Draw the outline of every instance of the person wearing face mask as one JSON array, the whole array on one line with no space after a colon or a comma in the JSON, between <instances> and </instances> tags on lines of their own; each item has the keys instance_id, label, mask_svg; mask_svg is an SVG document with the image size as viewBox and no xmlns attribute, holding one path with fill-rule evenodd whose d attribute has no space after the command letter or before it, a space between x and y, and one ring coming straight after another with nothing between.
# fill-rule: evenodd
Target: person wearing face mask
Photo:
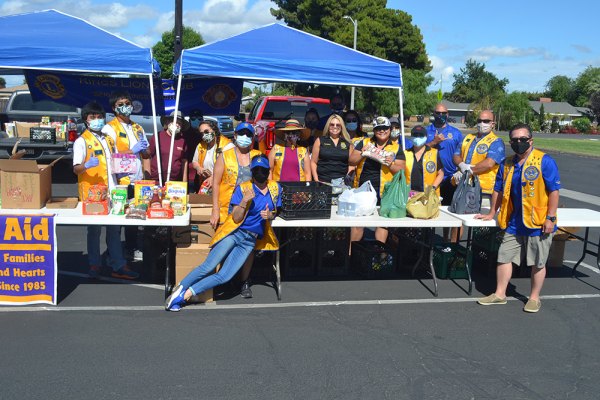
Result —
<instances>
[{"instance_id":1,"label":"person wearing face mask","mask_svg":"<svg viewBox=\"0 0 600 400\"><path fill-rule=\"evenodd\" d=\"M405 174L407 182L410 186L411 191L420 192L424 192L426 187L433 186L437 193L440 194L439 187L444 177L443 166L438 153L437 149L433 149L426 145L427 137L427 131L425 127L419 125L412 127L411 135L413 146L405 151L406 161L405 170Z\"/></svg>"},{"instance_id":2,"label":"person wearing face mask","mask_svg":"<svg viewBox=\"0 0 600 400\"><path fill-rule=\"evenodd\" d=\"M477 301L482 305L491 305L506 304L506 290L512 274L512 263L521 264L522 254L526 257L527 266L531 266L531 292L523 311L531 313L539 312L541 306L540 295L546 273L545 266L554 234L557 229L557 210L559 201L560 177L556 162L548 155L534 148L531 128L527 124L519 123L509 131L510 145L515 154L513 158L508 158L500 165L495 179L490 212L486 214L475 215L477 219L492 220L500 208L497 218L498 225L505 232L498 252L497 267L497 285L494 293Z\"/></svg>"},{"instance_id":3,"label":"person wearing face mask","mask_svg":"<svg viewBox=\"0 0 600 400\"><path fill-rule=\"evenodd\" d=\"M327 122L332 115L343 115L345 107L345 101L342 93L337 92L330 99L330 107L332 112L330 114L320 117L319 124L318 128L324 132L325 132L324 128Z\"/></svg>"},{"instance_id":4,"label":"person wearing face mask","mask_svg":"<svg viewBox=\"0 0 600 400\"><path fill-rule=\"evenodd\" d=\"M233 148L234 144L227 138L221 134L216 122L208 120L201 122L198 128L200 134L201 140L197 146L193 158L192 167L197 172L198 182L197 187L205 184L208 189L212 189L213 185L213 171L217 157L225 151Z\"/></svg>"},{"instance_id":5,"label":"person wearing face mask","mask_svg":"<svg viewBox=\"0 0 600 400\"><path fill-rule=\"evenodd\" d=\"M457 166L453 163L453 159L456 149L460 149L463 138L461 131L447 123L448 119L448 108L442 103L438 103L434 109L434 122L427 127L428 136L427 143L429 147L437 149L440 158L443 164L444 174L444 178L440 186L440 191L442 198L442 205L450 205L457 186L452 183L452 178L457 170ZM445 237L448 229L444 228Z\"/></svg>"},{"instance_id":6,"label":"person wearing face mask","mask_svg":"<svg viewBox=\"0 0 600 400\"><path fill-rule=\"evenodd\" d=\"M186 143L187 152L186 153L186 158L188 161L188 165L192 165L194 155L198 145L201 141L201 134L199 134L199 128L200 124L204 119L203 112L198 109L193 109L189 115L189 129L182 131L184 139ZM188 193L196 193L199 189L196 170L193 168L188 168Z\"/></svg>"},{"instance_id":7,"label":"person wearing face mask","mask_svg":"<svg viewBox=\"0 0 600 400\"><path fill-rule=\"evenodd\" d=\"M489 208L496 175L499 165L504 161L505 155L505 148L503 140L494 134L492 130L494 126L494 116L492 112L488 110L484 110L479 115L477 122L478 135L470 134L465 136L462 142L461 147L456 149L454 155L454 164L458 166L459 170L455 174L454 179L457 184L461 176L467 171L479 177L482 193L482 207Z\"/></svg>"},{"instance_id":8,"label":"person wearing face mask","mask_svg":"<svg viewBox=\"0 0 600 400\"><path fill-rule=\"evenodd\" d=\"M395 142L398 142L400 146L402 146L401 137L401 126L398 118L396 117L391 117L389 118L391 125L391 132L390 139ZM408 149L412 148L413 144L410 138L405 138L405 148Z\"/></svg>"},{"instance_id":9,"label":"person wearing face mask","mask_svg":"<svg viewBox=\"0 0 600 400\"><path fill-rule=\"evenodd\" d=\"M346 128L353 144L355 144L368 136L366 133L362 131L362 122L360 117L358 113L354 110L348 110L343 115Z\"/></svg>"},{"instance_id":10,"label":"person wearing face mask","mask_svg":"<svg viewBox=\"0 0 600 400\"><path fill-rule=\"evenodd\" d=\"M176 124L173 123L175 112L172 112L169 117L161 116L161 123L164 129L158 132L161 167L160 171L163 183L170 180L177 181L187 181L188 174L187 171L188 165L186 155L187 149L187 145L181 131L189 130L189 123L183 117L181 111L177 111L177 115ZM145 178L159 181L159 173L157 161L157 151L155 141L152 140L148 149L149 159L144 159ZM170 155L172 151L172 159L170 175L167 177ZM173 142L173 150L171 151L172 136L175 136Z\"/></svg>"},{"instance_id":11,"label":"person wearing face mask","mask_svg":"<svg viewBox=\"0 0 600 400\"><path fill-rule=\"evenodd\" d=\"M277 181L311 181L310 158L308 151L305 147L297 145L301 141L305 141L310 134L310 129L302 127L296 119L291 119L285 122L285 127L276 130L277 138L285 144L275 144L268 156L271 172L269 179Z\"/></svg>"},{"instance_id":12,"label":"person wearing face mask","mask_svg":"<svg viewBox=\"0 0 600 400\"><path fill-rule=\"evenodd\" d=\"M87 200L90 186L98 184L106 185L109 191L116 187L118 176L112 172L111 163L112 154L116 151L114 140L101 131L105 124L105 112L101 105L95 102L91 102L82 107L82 119L87 129L77 138L73 145L73 172L77 175L78 183L79 201ZM110 265L112 269L112 277L124 279L136 279L139 275L128 267L123 256L120 231L121 226L106 226L106 241ZM102 260L100 250L100 243L101 225L89 225L87 229L87 245L89 269L88 275L92 278L98 278L102 267Z\"/></svg>"},{"instance_id":13,"label":"person wearing face mask","mask_svg":"<svg viewBox=\"0 0 600 400\"><path fill-rule=\"evenodd\" d=\"M185 277L174 289L172 293L165 302L165 309L169 311L179 311L191 297L223 283L230 281L240 269L254 250L274 251L280 247L271 225L271 221L275 218L277 211L281 206L281 187L276 181L267 180L270 172L268 159L264 155L260 154L252 157L250 164L252 179L236 186L231 199L230 212L224 222L217 230L210 244L211 249L205 261ZM218 272L212 273L220 263L222 267Z\"/></svg>"},{"instance_id":14,"label":"person wearing face mask","mask_svg":"<svg viewBox=\"0 0 600 400\"><path fill-rule=\"evenodd\" d=\"M322 136L322 131L318 129L320 120L318 111L313 106L306 111L304 119L304 126L309 129L309 134L308 139L304 141L300 141L299 145L302 145L308 148L309 152L312 152L312 148L316 137Z\"/></svg>"}]
</instances>

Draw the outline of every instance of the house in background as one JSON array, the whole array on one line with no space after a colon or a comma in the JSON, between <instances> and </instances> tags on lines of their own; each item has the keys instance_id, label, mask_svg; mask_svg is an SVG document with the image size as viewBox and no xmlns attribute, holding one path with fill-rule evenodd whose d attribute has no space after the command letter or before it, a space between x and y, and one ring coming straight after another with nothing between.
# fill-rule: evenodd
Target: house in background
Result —
<instances>
[{"instance_id":1,"label":"house in background","mask_svg":"<svg viewBox=\"0 0 600 400\"><path fill-rule=\"evenodd\" d=\"M575 119L588 116L587 112L583 113L584 109L590 111L582 107L575 107L566 102L552 102L550 98L540 98L540 101L529 101L530 106L536 115L540 115L540 110L542 103L544 107L545 120L551 120L555 118L561 127L564 126L571 125L572 121Z\"/></svg>"},{"instance_id":2,"label":"house in background","mask_svg":"<svg viewBox=\"0 0 600 400\"><path fill-rule=\"evenodd\" d=\"M464 124L466 120L466 117L468 113L473 111L470 103L459 103L453 102L443 99L441 103L445 105L448 110L449 116L449 123L457 123Z\"/></svg>"}]
</instances>

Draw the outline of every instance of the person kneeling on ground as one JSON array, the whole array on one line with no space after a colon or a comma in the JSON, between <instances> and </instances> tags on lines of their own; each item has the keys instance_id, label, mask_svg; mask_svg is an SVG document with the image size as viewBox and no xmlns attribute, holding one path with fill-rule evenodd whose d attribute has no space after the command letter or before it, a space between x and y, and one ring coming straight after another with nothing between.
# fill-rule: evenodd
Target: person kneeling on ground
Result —
<instances>
[{"instance_id":1,"label":"person kneeling on ground","mask_svg":"<svg viewBox=\"0 0 600 400\"><path fill-rule=\"evenodd\" d=\"M167 311L178 311L191 297L230 280L234 277L254 249L274 251L278 249L279 245L271 226L270 221L275 218L277 209L281 206L281 188L278 183L267 179L269 175L269 160L262 154L253 157L250 164L252 179L237 186L234 191L230 204L230 211L225 221L217 230L210 244L211 250L203 263L188 274L173 291L164 304ZM223 266L217 273L211 274L221 262Z\"/></svg>"}]
</instances>

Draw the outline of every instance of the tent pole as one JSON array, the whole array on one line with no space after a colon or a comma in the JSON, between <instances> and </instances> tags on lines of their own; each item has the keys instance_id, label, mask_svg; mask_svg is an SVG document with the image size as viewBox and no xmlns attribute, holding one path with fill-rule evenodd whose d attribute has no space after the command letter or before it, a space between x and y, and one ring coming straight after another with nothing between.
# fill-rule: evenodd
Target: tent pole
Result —
<instances>
[{"instance_id":1,"label":"tent pole","mask_svg":"<svg viewBox=\"0 0 600 400\"><path fill-rule=\"evenodd\" d=\"M179 110L179 104L181 85L183 77L181 76L182 66L181 57L180 60L180 68L178 76L177 74L178 79L177 86L176 101L175 105L173 122L176 123L178 110ZM168 172L166 181L168 182L170 179L171 167L172 165L173 151L175 136L175 132L171 136L171 143L169 155ZM182 55L183 57L183 50Z\"/></svg>"},{"instance_id":2,"label":"tent pole","mask_svg":"<svg viewBox=\"0 0 600 400\"><path fill-rule=\"evenodd\" d=\"M152 106L152 116L154 137L155 143L157 162L157 167L159 179L159 186L163 187L162 182L162 173L159 142L158 134L156 126L156 110L154 89L153 81L154 83L153 74L152 72L149 76L150 86L150 90ZM150 164L151 166L151 159Z\"/></svg>"},{"instance_id":3,"label":"tent pole","mask_svg":"<svg viewBox=\"0 0 600 400\"><path fill-rule=\"evenodd\" d=\"M399 89L398 87L399 93L399 107L400 122L402 138L402 148L404 152L406 149L405 140L404 123L403 102L403 90L401 86Z\"/></svg>"}]
</instances>

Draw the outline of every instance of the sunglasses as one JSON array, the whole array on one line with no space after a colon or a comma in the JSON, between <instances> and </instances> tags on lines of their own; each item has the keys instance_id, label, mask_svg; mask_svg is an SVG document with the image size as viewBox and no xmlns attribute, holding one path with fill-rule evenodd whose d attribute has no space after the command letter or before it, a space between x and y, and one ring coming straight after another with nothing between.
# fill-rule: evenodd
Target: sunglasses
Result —
<instances>
[{"instance_id":1,"label":"sunglasses","mask_svg":"<svg viewBox=\"0 0 600 400\"><path fill-rule=\"evenodd\" d=\"M437 115L447 115L448 113L449 112L434 111L434 114Z\"/></svg>"},{"instance_id":2,"label":"sunglasses","mask_svg":"<svg viewBox=\"0 0 600 400\"><path fill-rule=\"evenodd\" d=\"M389 127L376 127L378 128L373 128L374 133L375 132L379 132L386 131L390 129Z\"/></svg>"},{"instance_id":3,"label":"sunglasses","mask_svg":"<svg viewBox=\"0 0 600 400\"><path fill-rule=\"evenodd\" d=\"M490 119L477 119L477 123L484 123L488 124L494 121Z\"/></svg>"},{"instance_id":4,"label":"sunglasses","mask_svg":"<svg viewBox=\"0 0 600 400\"><path fill-rule=\"evenodd\" d=\"M345 122L347 123L358 122L358 120L356 119L346 119Z\"/></svg>"},{"instance_id":5,"label":"sunglasses","mask_svg":"<svg viewBox=\"0 0 600 400\"><path fill-rule=\"evenodd\" d=\"M214 132L209 130L203 130L205 131L201 131L200 133L205 134L214 134Z\"/></svg>"},{"instance_id":6,"label":"sunglasses","mask_svg":"<svg viewBox=\"0 0 600 400\"><path fill-rule=\"evenodd\" d=\"M237 132L237 134L238 136L242 135L253 138L254 134L249 130L247 129L243 129Z\"/></svg>"},{"instance_id":7,"label":"sunglasses","mask_svg":"<svg viewBox=\"0 0 600 400\"><path fill-rule=\"evenodd\" d=\"M532 137L521 137L517 138L512 138L510 139L510 143L524 143L528 142L531 138Z\"/></svg>"},{"instance_id":8,"label":"sunglasses","mask_svg":"<svg viewBox=\"0 0 600 400\"><path fill-rule=\"evenodd\" d=\"M341 128L342 125L340 124L332 124L334 123L330 124L330 127L337 128Z\"/></svg>"},{"instance_id":9,"label":"sunglasses","mask_svg":"<svg viewBox=\"0 0 600 400\"><path fill-rule=\"evenodd\" d=\"M116 107L126 106L130 106L131 104L130 102L127 102L123 103L118 103L117 102Z\"/></svg>"}]
</instances>

